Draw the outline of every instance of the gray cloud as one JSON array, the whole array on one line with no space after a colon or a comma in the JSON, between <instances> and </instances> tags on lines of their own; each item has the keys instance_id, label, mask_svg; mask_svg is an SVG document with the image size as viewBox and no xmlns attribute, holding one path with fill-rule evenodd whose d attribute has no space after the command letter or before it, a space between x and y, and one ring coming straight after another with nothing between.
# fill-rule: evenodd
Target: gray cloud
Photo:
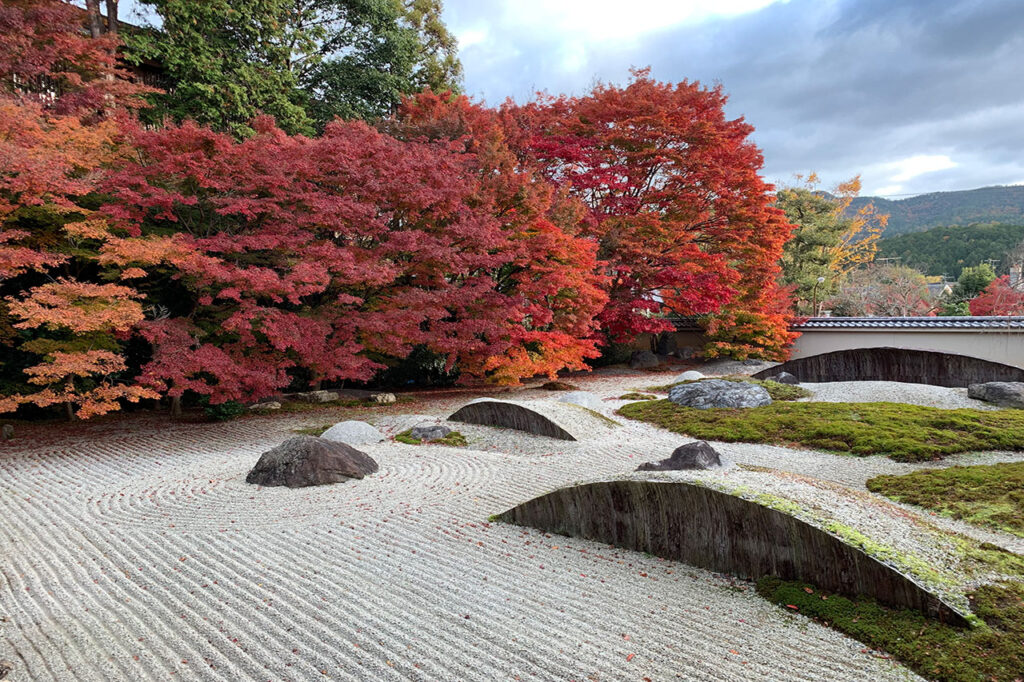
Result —
<instances>
[{"instance_id":1,"label":"gray cloud","mask_svg":"<svg viewBox=\"0 0 1024 682\"><path fill-rule=\"evenodd\" d=\"M790 0L749 14L666 28L633 41L597 41L565 33L565 27L501 23L500 3L480 3L475 0L446 0L447 23L458 33L487 30L485 39L463 49L467 92L496 104L509 95L523 101L536 89L581 94L596 80L623 83L631 65L651 65L656 78L669 81L687 79L721 84L730 97L728 114L744 117L757 128L753 138L764 150L766 176L788 182L793 173L817 170L829 183L862 173L867 191L883 189L905 193L1024 182L1024 91L1021 87L1020 56L1024 51L1024 6L1017 0L835 0ZM914 175L911 169L946 166L945 156L955 167Z\"/></svg>"}]
</instances>

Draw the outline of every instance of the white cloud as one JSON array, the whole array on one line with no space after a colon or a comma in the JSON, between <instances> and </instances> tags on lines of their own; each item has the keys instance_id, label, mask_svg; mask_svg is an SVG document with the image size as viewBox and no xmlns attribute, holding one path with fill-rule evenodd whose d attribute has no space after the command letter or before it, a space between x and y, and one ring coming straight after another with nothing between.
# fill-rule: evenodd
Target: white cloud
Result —
<instances>
[{"instance_id":1,"label":"white cloud","mask_svg":"<svg viewBox=\"0 0 1024 682\"><path fill-rule=\"evenodd\" d=\"M529 26L535 29L556 30L566 36L605 41L629 40L650 32L686 23L697 22L715 17L732 16L752 12L783 0L633 0L627 3L616 0L512 0L504 3L503 17L494 23L503 26Z\"/></svg>"},{"instance_id":2,"label":"white cloud","mask_svg":"<svg viewBox=\"0 0 1024 682\"><path fill-rule=\"evenodd\" d=\"M480 28L466 29L461 31L456 35L460 50L479 44L486 42L489 36L489 30L485 27Z\"/></svg>"},{"instance_id":3,"label":"white cloud","mask_svg":"<svg viewBox=\"0 0 1024 682\"><path fill-rule=\"evenodd\" d=\"M894 182L904 182L924 174L956 167L958 164L945 155L916 155L885 165L896 171L889 179Z\"/></svg>"}]
</instances>

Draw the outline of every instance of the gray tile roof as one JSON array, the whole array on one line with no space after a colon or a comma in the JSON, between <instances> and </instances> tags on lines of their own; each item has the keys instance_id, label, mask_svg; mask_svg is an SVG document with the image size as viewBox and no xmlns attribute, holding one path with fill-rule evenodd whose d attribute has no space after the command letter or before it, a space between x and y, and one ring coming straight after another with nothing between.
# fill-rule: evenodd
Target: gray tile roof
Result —
<instances>
[{"instance_id":1,"label":"gray tile roof","mask_svg":"<svg viewBox=\"0 0 1024 682\"><path fill-rule=\"evenodd\" d=\"M995 316L991 317L953 316L937 316L935 317L835 317L799 318L790 328L798 331L816 329L971 329L1005 329L1024 330L1024 316ZM677 331L702 331L697 317L669 317Z\"/></svg>"},{"instance_id":2,"label":"gray tile roof","mask_svg":"<svg viewBox=\"0 0 1024 682\"><path fill-rule=\"evenodd\" d=\"M1024 329L1024 317L1018 316L972 317L938 316L936 317L862 317L858 318L828 317L801 319L792 325L793 330L826 329L997 329Z\"/></svg>"}]
</instances>

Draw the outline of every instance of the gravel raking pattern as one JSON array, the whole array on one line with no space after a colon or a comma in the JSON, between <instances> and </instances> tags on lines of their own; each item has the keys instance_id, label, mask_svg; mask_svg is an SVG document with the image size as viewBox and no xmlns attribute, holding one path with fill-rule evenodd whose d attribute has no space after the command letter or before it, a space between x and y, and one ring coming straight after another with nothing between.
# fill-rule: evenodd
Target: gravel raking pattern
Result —
<instances>
[{"instance_id":1,"label":"gravel raking pattern","mask_svg":"<svg viewBox=\"0 0 1024 682\"><path fill-rule=\"evenodd\" d=\"M642 680L689 679L868 680L913 678L906 671L839 634L778 609L755 595L750 584L634 552L487 521L488 516L576 479L621 473L686 439L648 429L638 450L633 426L599 443L568 443L475 427L464 428L471 448L383 444L366 448L381 464L381 472L362 481L307 489L256 489L243 478L260 453L284 439L292 428L319 418L280 416L219 425L165 425L106 430L85 426L80 436L0 455L0 610L4 617L0 656L16 662L15 680L310 680Z\"/></svg>"}]
</instances>

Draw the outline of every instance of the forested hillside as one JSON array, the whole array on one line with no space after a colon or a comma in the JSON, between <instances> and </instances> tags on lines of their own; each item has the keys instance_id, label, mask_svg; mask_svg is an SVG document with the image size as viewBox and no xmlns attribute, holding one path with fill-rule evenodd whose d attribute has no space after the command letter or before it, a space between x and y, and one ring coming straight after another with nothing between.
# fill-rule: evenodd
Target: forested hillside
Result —
<instances>
[{"instance_id":1,"label":"forested hillside","mask_svg":"<svg viewBox=\"0 0 1024 682\"><path fill-rule=\"evenodd\" d=\"M880 213L886 213L890 216L884 236L892 236L912 232L917 232L940 226L959 226L982 223L1024 224L1024 185L987 187L964 191L930 193L899 200L893 200L868 196L854 199L847 212L851 216L865 204L872 202Z\"/></svg>"},{"instance_id":2,"label":"forested hillside","mask_svg":"<svg viewBox=\"0 0 1024 682\"><path fill-rule=\"evenodd\" d=\"M951 279L957 279L963 267L975 266L992 258L997 272L1004 273L1006 265L1003 261L1006 254L1024 239L1024 225L996 224L977 224L979 225L938 227L922 231L886 238L879 241L877 258L900 257L902 264L918 269L929 275L945 275Z\"/></svg>"}]
</instances>

